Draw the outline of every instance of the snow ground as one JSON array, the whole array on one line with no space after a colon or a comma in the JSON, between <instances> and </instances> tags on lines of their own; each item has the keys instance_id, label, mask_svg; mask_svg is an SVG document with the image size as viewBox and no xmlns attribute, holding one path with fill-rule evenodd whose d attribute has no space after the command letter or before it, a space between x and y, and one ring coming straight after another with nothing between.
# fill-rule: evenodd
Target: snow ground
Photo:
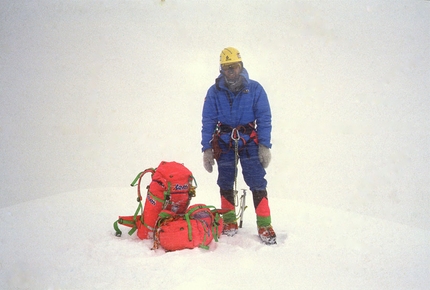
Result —
<instances>
[{"instance_id":1,"label":"snow ground","mask_svg":"<svg viewBox=\"0 0 430 290\"><path fill-rule=\"evenodd\" d=\"M137 1L80 0L0 1L0 289L179 289L203 287L210 289L236 288L241 289L428 289L430 257L430 181L429 177L430 149L429 88L430 70L430 2L390 0L349 2L336 0L317 3L306 1L177 1ZM198 249L168 253L150 251L150 243L125 236L120 239L113 236L112 224L118 215L133 214L136 206L134 189L127 186L140 170L158 165L161 160L183 162L194 173L199 185L195 202L219 205L215 174L206 173L201 165L200 138L200 116L204 95L216 76L219 52L226 46L237 46L251 77L261 83L268 93L273 113L273 160L268 170L269 194L274 226L280 239L277 246L265 247L257 239L252 210L246 210L244 229L234 238L224 237L208 251Z\"/></svg>"},{"instance_id":2,"label":"snow ground","mask_svg":"<svg viewBox=\"0 0 430 290\"><path fill-rule=\"evenodd\" d=\"M278 245L266 246L260 243L256 234L254 215L249 209L245 213L244 226L235 237L222 237L218 243L212 242L210 250L196 249L165 253L161 250L151 251L152 243L123 234L121 238L115 237L112 224L116 218L115 214L132 214L137 206L135 188L116 188L90 189L60 194L0 209L1 229L1 289L200 289L306 289L426 289L430 282L428 271L430 260L428 253L430 231L415 228L350 212L278 198L271 199L278 238ZM203 197L201 192L192 203L200 202Z\"/></svg>"}]
</instances>

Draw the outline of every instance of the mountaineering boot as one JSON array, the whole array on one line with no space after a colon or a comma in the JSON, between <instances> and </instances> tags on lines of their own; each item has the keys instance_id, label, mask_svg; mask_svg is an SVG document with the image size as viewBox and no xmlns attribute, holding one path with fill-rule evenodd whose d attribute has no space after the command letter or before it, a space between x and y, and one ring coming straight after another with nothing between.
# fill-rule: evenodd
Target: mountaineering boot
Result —
<instances>
[{"instance_id":1,"label":"mountaineering boot","mask_svg":"<svg viewBox=\"0 0 430 290\"><path fill-rule=\"evenodd\" d=\"M226 190L222 189L220 189L221 201L221 208L223 209L230 210L224 214L223 215L224 225L222 234L229 236L234 236L238 231L238 225L236 221L236 217L234 201L234 193L233 189Z\"/></svg>"},{"instance_id":2,"label":"mountaineering boot","mask_svg":"<svg viewBox=\"0 0 430 290\"><path fill-rule=\"evenodd\" d=\"M253 198L255 210L257 217L257 221L258 235L264 244L271 245L276 244L276 235L271 224L271 217L270 210L267 197L267 192L264 188L263 190L253 190Z\"/></svg>"},{"instance_id":3,"label":"mountaineering boot","mask_svg":"<svg viewBox=\"0 0 430 290\"><path fill-rule=\"evenodd\" d=\"M258 234L263 243L264 243L267 245L272 245L277 243L276 240L276 235L271 225L267 226L264 226L258 227Z\"/></svg>"},{"instance_id":4,"label":"mountaineering boot","mask_svg":"<svg viewBox=\"0 0 430 290\"><path fill-rule=\"evenodd\" d=\"M224 235L230 236L231 237L238 233L238 226L237 222L234 222L230 223L224 223L224 225L222 233Z\"/></svg>"}]
</instances>

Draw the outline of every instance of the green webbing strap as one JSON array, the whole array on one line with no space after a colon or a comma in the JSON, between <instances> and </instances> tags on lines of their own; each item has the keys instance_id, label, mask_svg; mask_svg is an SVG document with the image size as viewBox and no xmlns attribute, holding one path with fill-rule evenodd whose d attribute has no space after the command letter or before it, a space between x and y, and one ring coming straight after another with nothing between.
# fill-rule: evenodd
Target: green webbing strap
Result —
<instances>
[{"instance_id":1,"label":"green webbing strap","mask_svg":"<svg viewBox=\"0 0 430 290\"><path fill-rule=\"evenodd\" d=\"M134 225L133 228L127 233L131 236L137 229L137 227L135 222L131 222L129 223Z\"/></svg>"},{"instance_id":2,"label":"green webbing strap","mask_svg":"<svg viewBox=\"0 0 430 290\"><path fill-rule=\"evenodd\" d=\"M169 180L167 183L167 189L168 190L164 191L164 200L160 201L163 202L167 202L165 201L170 200L171 193L170 188L171 190L171 184ZM164 204L164 207L168 205L166 204Z\"/></svg>"},{"instance_id":3,"label":"green webbing strap","mask_svg":"<svg viewBox=\"0 0 430 290\"><path fill-rule=\"evenodd\" d=\"M117 237L121 237L122 233L118 226L118 224L119 220L118 220L114 222L113 226L116 232L115 234Z\"/></svg>"},{"instance_id":4,"label":"green webbing strap","mask_svg":"<svg viewBox=\"0 0 430 290\"><path fill-rule=\"evenodd\" d=\"M169 212L163 211L159 213L159 217L162 219L168 218L172 217L172 214Z\"/></svg>"},{"instance_id":5,"label":"green webbing strap","mask_svg":"<svg viewBox=\"0 0 430 290\"><path fill-rule=\"evenodd\" d=\"M143 207L141 202L142 198L140 192L140 181L143 176L147 173L150 172L154 175L156 169L152 168L148 168L148 169L138 173L134 180L132 181L131 185L132 187L138 185L139 185L138 192L138 199L139 204L137 208L133 217L133 221L127 220L119 219L115 221L113 226L116 232L116 236L120 237L122 234L121 230L119 228L118 223L125 225L130 226L133 228L127 234L132 235L137 229L137 217L140 211L141 214L140 219L141 224L148 228L149 229L154 230L150 226L145 223L143 217ZM148 193L153 199L162 203L165 201L155 196L148 190Z\"/></svg>"},{"instance_id":6,"label":"green webbing strap","mask_svg":"<svg viewBox=\"0 0 430 290\"><path fill-rule=\"evenodd\" d=\"M218 231L220 215L219 216L218 212L213 213L214 215L214 221L211 231L212 229L212 233L216 242L218 242Z\"/></svg>"},{"instance_id":7,"label":"green webbing strap","mask_svg":"<svg viewBox=\"0 0 430 290\"><path fill-rule=\"evenodd\" d=\"M199 206L197 207L196 207L187 212L184 217L187 223L188 229L188 237L189 241L192 241L192 230L190 220L190 215L195 211L204 207Z\"/></svg>"},{"instance_id":8,"label":"green webbing strap","mask_svg":"<svg viewBox=\"0 0 430 290\"><path fill-rule=\"evenodd\" d=\"M132 182L131 184L132 188L134 185L135 187L139 179L144 172L143 170L142 172L140 172Z\"/></svg>"},{"instance_id":9,"label":"green webbing strap","mask_svg":"<svg viewBox=\"0 0 430 290\"><path fill-rule=\"evenodd\" d=\"M136 222L138 213L140 212L141 214L141 223L144 224L143 217L143 207L141 201L139 201L139 203L138 207L135 212L133 220L135 225L129 232L129 235L131 235L137 230L137 226Z\"/></svg>"},{"instance_id":10,"label":"green webbing strap","mask_svg":"<svg viewBox=\"0 0 430 290\"><path fill-rule=\"evenodd\" d=\"M132 187L137 185L139 179L144 175L149 172L151 172L153 175L156 169L154 168L149 168L139 173L136 177L131 184Z\"/></svg>"},{"instance_id":11,"label":"green webbing strap","mask_svg":"<svg viewBox=\"0 0 430 290\"><path fill-rule=\"evenodd\" d=\"M186 213L184 217L187 223L188 231L188 237L189 241L192 241L192 230L190 220L189 213Z\"/></svg>"},{"instance_id":12,"label":"green webbing strap","mask_svg":"<svg viewBox=\"0 0 430 290\"><path fill-rule=\"evenodd\" d=\"M165 200L164 200L160 198L159 198L153 194L148 190L148 194L152 197L151 198L159 202L164 203Z\"/></svg>"},{"instance_id":13,"label":"green webbing strap","mask_svg":"<svg viewBox=\"0 0 430 290\"><path fill-rule=\"evenodd\" d=\"M116 234L114 234L118 237L121 237L122 233L122 232L119 228L118 223L120 224L127 225L131 225L132 227L132 229L127 233L130 235L132 235L137 229L136 222L134 221L124 220L120 218L116 221L115 221L113 226L116 232Z\"/></svg>"},{"instance_id":14,"label":"green webbing strap","mask_svg":"<svg viewBox=\"0 0 430 290\"><path fill-rule=\"evenodd\" d=\"M143 207L141 201L139 201L139 204L135 212L133 220L136 221L137 216L139 212ZM143 221L143 216L142 219Z\"/></svg>"},{"instance_id":15,"label":"green webbing strap","mask_svg":"<svg viewBox=\"0 0 430 290\"><path fill-rule=\"evenodd\" d=\"M192 241L192 229L190 221L190 215L196 211L197 210L206 208L210 210L211 209L217 209L213 206L204 206L200 205L200 206L194 208L187 212L184 217L187 223L188 229L188 235L189 241ZM201 247L206 248L208 246L204 246L202 243ZM205 238L206 240L206 237ZM217 239L216 240L217 242Z\"/></svg>"},{"instance_id":16,"label":"green webbing strap","mask_svg":"<svg viewBox=\"0 0 430 290\"><path fill-rule=\"evenodd\" d=\"M204 238L200 246L198 247L208 250L209 248L209 246L205 245L206 240L208 235L206 235L205 233ZM205 230L205 223L202 221L199 222L201 223L203 228L204 228L206 234L209 231L211 230L206 228Z\"/></svg>"},{"instance_id":17,"label":"green webbing strap","mask_svg":"<svg viewBox=\"0 0 430 290\"><path fill-rule=\"evenodd\" d=\"M137 229L137 225L136 222L138 214L141 210L143 207L142 208L142 204L139 200L139 204L137 208L133 217L133 221L118 219L116 222L115 221L113 226L116 232L115 236L119 237L122 235L122 231L119 228L118 223L126 225L132 225L132 229L127 233L131 236ZM141 214L141 220L142 224L144 224L143 220L143 216Z\"/></svg>"}]
</instances>

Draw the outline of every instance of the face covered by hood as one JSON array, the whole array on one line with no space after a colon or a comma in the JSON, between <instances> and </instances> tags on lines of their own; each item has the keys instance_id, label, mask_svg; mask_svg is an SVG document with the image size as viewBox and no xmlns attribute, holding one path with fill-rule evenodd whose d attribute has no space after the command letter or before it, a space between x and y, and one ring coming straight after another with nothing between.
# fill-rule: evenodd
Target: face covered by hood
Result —
<instances>
[{"instance_id":1,"label":"face covered by hood","mask_svg":"<svg viewBox=\"0 0 430 290\"><path fill-rule=\"evenodd\" d=\"M228 89L234 93L236 93L241 90L244 86L247 78L247 73L244 67L242 62L236 62L238 63L233 63L226 65L222 65L220 70L221 76L220 74L219 79L223 79L225 85Z\"/></svg>"},{"instance_id":2,"label":"face covered by hood","mask_svg":"<svg viewBox=\"0 0 430 290\"><path fill-rule=\"evenodd\" d=\"M233 63L222 65L221 66L221 72L225 77L226 82L228 85L232 85L239 81L240 77L240 73L242 72L243 66L241 62L235 62L237 63Z\"/></svg>"}]
</instances>

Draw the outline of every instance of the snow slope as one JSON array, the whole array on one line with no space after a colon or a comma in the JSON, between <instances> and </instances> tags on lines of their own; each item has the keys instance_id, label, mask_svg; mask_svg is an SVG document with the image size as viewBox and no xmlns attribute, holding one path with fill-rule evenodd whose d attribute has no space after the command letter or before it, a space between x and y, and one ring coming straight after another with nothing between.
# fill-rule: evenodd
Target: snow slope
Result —
<instances>
[{"instance_id":1,"label":"snow slope","mask_svg":"<svg viewBox=\"0 0 430 290\"><path fill-rule=\"evenodd\" d=\"M0 289L160 289L160 285L174 289L195 288L222 289L231 285L240 289L258 288L319 289L427 289L430 284L428 273L430 262L430 181L429 177L430 149L429 89L430 69L430 3L426 1L326 1L322 3L303 1L174 1L113 1L101 0L81 1L0 1ZM200 138L200 116L204 95L216 76L219 52L226 46L237 46L251 77L261 83L268 93L273 113L273 159L268 171L268 188L274 226L280 238L276 247L263 247L256 238L253 212L248 208L244 227L238 236L221 240L208 251L198 249L165 254L161 251L151 252L149 243L125 236L120 239L113 236L112 223L118 215L132 214L136 207L134 189L126 187L140 170L158 165L161 160L183 162L195 175L199 185L195 202L219 205L215 174L206 173L201 165Z\"/></svg>"},{"instance_id":2,"label":"snow slope","mask_svg":"<svg viewBox=\"0 0 430 290\"><path fill-rule=\"evenodd\" d=\"M271 199L278 237L278 245L266 246L260 243L256 234L253 214L249 209L245 213L244 226L235 237L223 237L208 250L198 249L166 253L162 250L151 251L152 243L124 235L120 238L115 237L112 224L116 218L115 214L132 214L137 206L135 188L118 188L90 189L59 194L1 209L0 213L1 227L1 289L221 289L426 289L430 282L428 274L430 231L415 228L350 212L278 198ZM207 200L201 192L193 202Z\"/></svg>"}]
</instances>

